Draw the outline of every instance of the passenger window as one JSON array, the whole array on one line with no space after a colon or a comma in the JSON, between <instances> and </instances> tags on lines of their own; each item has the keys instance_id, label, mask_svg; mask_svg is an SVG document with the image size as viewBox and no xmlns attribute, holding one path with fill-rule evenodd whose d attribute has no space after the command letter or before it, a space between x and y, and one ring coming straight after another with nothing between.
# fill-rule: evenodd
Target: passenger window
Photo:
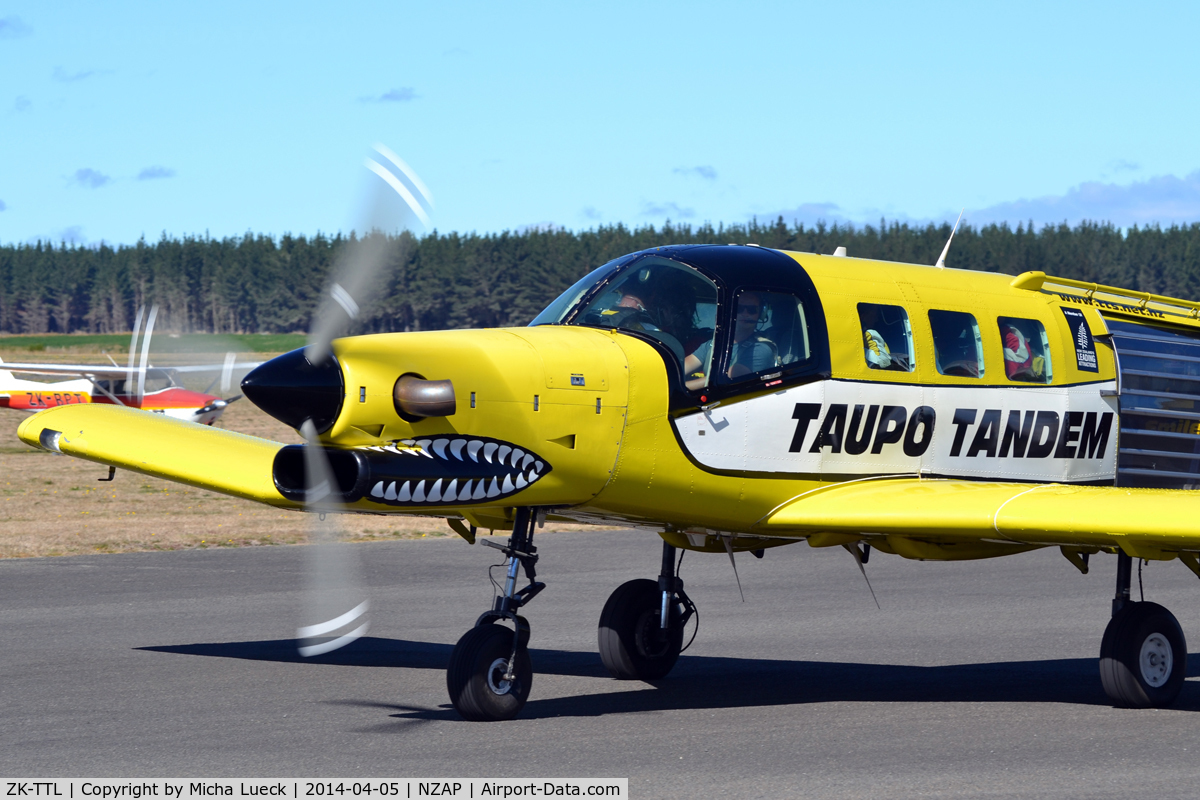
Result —
<instances>
[{"instance_id":1,"label":"passenger window","mask_svg":"<svg viewBox=\"0 0 1200 800\"><path fill-rule=\"evenodd\" d=\"M861 303L857 305L863 337L864 355L868 367L872 369L911 372L913 368L913 347L910 321L905 310L898 306Z\"/></svg>"},{"instance_id":2,"label":"passenger window","mask_svg":"<svg viewBox=\"0 0 1200 800\"><path fill-rule=\"evenodd\" d=\"M938 372L943 375L976 378L984 375L984 364L982 342L979 328L973 315L962 312L931 310L929 314L935 353L935 361Z\"/></svg>"},{"instance_id":3,"label":"passenger window","mask_svg":"<svg viewBox=\"0 0 1200 800\"><path fill-rule=\"evenodd\" d=\"M692 377L688 384L689 388L700 388L699 384L693 385L694 374L711 375L714 369L721 370L715 382L727 383L807 361L811 355L807 317L802 302L794 295L774 292L743 290L736 296L729 342L723 361L715 360L711 342L705 342L688 356L685 366Z\"/></svg>"},{"instance_id":4,"label":"passenger window","mask_svg":"<svg viewBox=\"0 0 1200 800\"><path fill-rule=\"evenodd\" d=\"M1050 383L1052 379L1052 369L1048 339L1043 325L1040 321L1026 319L999 317L998 324L1003 346L1004 364L1007 377L1013 381L1036 383Z\"/></svg>"}]
</instances>

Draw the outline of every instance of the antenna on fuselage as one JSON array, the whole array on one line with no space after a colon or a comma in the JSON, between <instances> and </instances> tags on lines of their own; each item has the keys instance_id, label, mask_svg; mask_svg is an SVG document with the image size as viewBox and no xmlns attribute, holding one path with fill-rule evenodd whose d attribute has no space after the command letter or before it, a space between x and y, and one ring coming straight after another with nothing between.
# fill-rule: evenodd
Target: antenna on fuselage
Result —
<instances>
[{"instance_id":1,"label":"antenna on fuselage","mask_svg":"<svg viewBox=\"0 0 1200 800\"><path fill-rule=\"evenodd\" d=\"M843 545L853 556L867 585L873 599L877 606L877 609L881 609L881 607L871 585L864 566L870 552L870 544L864 541L864 549L860 550L857 543L847 543Z\"/></svg>"},{"instance_id":2,"label":"antenna on fuselage","mask_svg":"<svg viewBox=\"0 0 1200 800\"><path fill-rule=\"evenodd\" d=\"M949 238L938 259L934 267L941 269L945 269L944 261L958 226L965 211L965 206L961 211Z\"/></svg>"}]
</instances>

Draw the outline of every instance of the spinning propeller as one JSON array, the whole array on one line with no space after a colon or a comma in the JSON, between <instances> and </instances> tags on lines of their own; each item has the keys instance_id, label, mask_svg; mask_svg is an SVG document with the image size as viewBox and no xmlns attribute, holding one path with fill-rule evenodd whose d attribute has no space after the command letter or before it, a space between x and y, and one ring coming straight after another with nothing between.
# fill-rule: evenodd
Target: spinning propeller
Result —
<instances>
[{"instance_id":1,"label":"spinning propeller","mask_svg":"<svg viewBox=\"0 0 1200 800\"><path fill-rule=\"evenodd\" d=\"M366 159L366 167L383 181L374 183L364 235L347 243L335 265L331 282L314 319L306 347L292 359L307 362L296 366L314 377L309 387L288 387L296 417L292 420L305 440L305 507L314 517L310 547L306 548L309 578L302 623L297 632L301 657L319 656L348 644L367 633L369 601L363 588L358 554L342 539L337 517L343 511L342 492L319 436L334 424L345 392L334 390L331 373L340 387L340 369L331 349L333 339L346 333L376 288L387 265L405 257L406 238L393 235L411 227L413 219L428 227L432 202L429 191L408 165L384 145L375 145L373 155ZM255 401L254 390L269 395L276 391L268 374L250 375L242 385ZM309 395L304 402L295 396L298 391Z\"/></svg>"},{"instance_id":2,"label":"spinning propeller","mask_svg":"<svg viewBox=\"0 0 1200 800\"><path fill-rule=\"evenodd\" d=\"M138 308L130 343L125 379L125 396L135 398L136 405L141 406L146 393L147 375L156 368L150 363L152 337L160 306L156 304L151 306L147 315L145 306ZM236 352L226 351L222 365L206 364L162 367L163 371L178 374L189 373L206 374L216 372L216 376L204 390L204 394L209 394L219 385L224 399L215 399L198 413L223 408L240 398L241 394L228 397L233 384L234 371L244 371L255 368L259 363L238 362Z\"/></svg>"}]
</instances>

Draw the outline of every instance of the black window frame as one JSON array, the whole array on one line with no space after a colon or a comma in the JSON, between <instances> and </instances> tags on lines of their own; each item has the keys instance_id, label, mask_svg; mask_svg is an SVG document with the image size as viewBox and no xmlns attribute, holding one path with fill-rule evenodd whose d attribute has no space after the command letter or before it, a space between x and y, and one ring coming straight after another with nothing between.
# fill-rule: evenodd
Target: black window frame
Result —
<instances>
[{"instance_id":1,"label":"black window frame","mask_svg":"<svg viewBox=\"0 0 1200 800\"><path fill-rule=\"evenodd\" d=\"M862 345L864 362L868 369L879 372L897 372L907 374L915 373L916 358L915 334L912 327L912 318L904 306L893 304L862 301L856 304L856 311L858 315L861 335L863 339ZM907 349L905 356L908 361L907 369L898 369L891 367L880 367L872 365L866 357L865 335L866 331L862 318L862 310L864 306L873 306L879 308L897 309L902 312L907 323Z\"/></svg>"},{"instance_id":2,"label":"black window frame","mask_svg":"<svg viewBox=\"0 0 1200 800\"><path fill-rule=\"evenodd\" d=\"M672 416L730 399L737 399L832 377L828 330L821 299L802 262L786 254L765 248L735 245L685 245L654 248L641 251L581 297L560 324L582 324L575 320L595 296L626 271L634 269L644 256L657 256L675 261L698 272L716 284L718 308L713 346L722 354L726 353L733 310L730 301L740 290L754 290L794 295L804 303L810 350L809 359L768 372L755 374L753 379L709 386L695 390L687 390L682 368L666 346L652 337L634 331L620 330L623 334L639 338L660 352L667 366L669 409Z\"/></svg>"},{"instance_id":3,"label":"black window frame","mask_svg":"<svg viewBox=\"0 0 1200 800\"><path fill-rule=\"evenodd\" d=\"M1054 361L1052 344L1044 322L1037 319L1026 317L1017 317L1009 315L998 315L996 319L997 331L1000 339L1001 357L1005 379L1010 382L1025 385L1044 386L1053 384ZM1040 332L1039 344L1043 350L1043 357L1047 366L1045 378L1041 380L1032 380L1013 377L1008 375L1008 360L1004 356L1005 344L1002 324L1006 321L1036 324Z\"/></svg>"},{"instance_id":4,"label":"black window frame","mask_svg":"<svg viewBox=\"0 0 1200 800\"><path fill-rule=\"evenodd\" d=\"M930 308L927 312L927 321L930 326L931 343L934 349L934 361L935 371L943 377L962 378L970 380L983 380L987 372L986 354L983 345L983 329L974 313L952 309L938 308ZM975 342L978 370L976 375L963 375L944 372L938 349L936 329L933 319L933 314L954 314L969 317L978 336L978 340Z\"/></svg>"}]
</instances>

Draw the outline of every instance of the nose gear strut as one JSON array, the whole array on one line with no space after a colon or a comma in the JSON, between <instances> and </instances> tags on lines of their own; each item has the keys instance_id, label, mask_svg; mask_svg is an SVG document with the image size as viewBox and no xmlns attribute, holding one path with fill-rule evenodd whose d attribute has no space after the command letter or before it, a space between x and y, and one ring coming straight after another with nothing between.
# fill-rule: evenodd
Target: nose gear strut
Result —
<instances>
[{"instance_id":1,"label":"nose gear strut","mask_svg":"<svg viewBox=\"0 0 1200 800\"><path fill-rule=\"evenodd\" d=\"M455 646L447 673L447 684L451 701L457 711L468 720L486 721L510 719L517 715L527 700L532 678L532 668L527 649L530 636L530 624L518 611L545 588L545 584L536 580L537 551L532 542L535 516L529 507L516 508L512 533L506 545L480 539L483 545L502 551L507 557L507 573L503 593L495 599L494 606L479 617L474 628L466 633ZM522 568L530 584L518 590L517 584ZM511 621L515 630L494 624L502 620Z\"/></svg>"}]
</instances>

